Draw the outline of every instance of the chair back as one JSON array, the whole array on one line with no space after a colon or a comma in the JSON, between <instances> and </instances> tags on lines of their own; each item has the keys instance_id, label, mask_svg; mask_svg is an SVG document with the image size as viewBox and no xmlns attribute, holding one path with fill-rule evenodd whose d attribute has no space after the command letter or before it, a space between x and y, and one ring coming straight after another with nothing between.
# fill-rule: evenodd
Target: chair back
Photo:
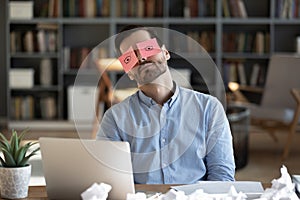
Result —
<instances>
[{"instance_id":1,"label":"chair back","mask_svg":"<svg viewBox=\"0 0 300 200\"><path fill-rule=\"evenodd\" d=\"M295 101L290 93L292 88L300 88L300 55L288 54L274 54L270 58L266 80L264 91L262 98L261 105L262 107L277 108L287 108L294 109L296 105Z\"/></svg>"}]
</instances>

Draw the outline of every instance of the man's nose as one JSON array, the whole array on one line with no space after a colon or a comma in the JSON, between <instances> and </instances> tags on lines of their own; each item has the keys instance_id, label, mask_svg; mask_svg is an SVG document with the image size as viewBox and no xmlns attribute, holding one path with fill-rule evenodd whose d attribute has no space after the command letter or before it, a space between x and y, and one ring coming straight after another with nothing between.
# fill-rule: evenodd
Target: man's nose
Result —
<instances>
[{"instance_id":1,"label":"man's nose","mask_svg":"<svg viewBox=\"0 0 300 200\"><path fill-rule=\"evenodd\" d=\"M138 58L138 63L140 64L144 64L142 63L146 62L147 59L141 56L140 51L139 53L139 49L135 49L134 51L137 58Z\"/></svg>"}]
</instances>

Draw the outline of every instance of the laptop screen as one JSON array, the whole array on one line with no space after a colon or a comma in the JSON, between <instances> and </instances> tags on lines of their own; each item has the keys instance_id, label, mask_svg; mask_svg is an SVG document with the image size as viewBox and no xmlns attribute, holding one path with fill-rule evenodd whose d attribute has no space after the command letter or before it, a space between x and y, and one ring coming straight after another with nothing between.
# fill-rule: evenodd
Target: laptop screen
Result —
<instances>
[{"instance_id":1,"label":"laptop screen","mask_svg":"<svg viewBox=\"0 0 300 200\"><path fill-rule=\"evenodd\" d=\"M88 188L94 183L105 183L111 185L112 189L109 193L109 199L126 199L127 193L134 193L134 185L131 160L130 149L128 142L93 140L89 140L62 138L49 138L43 137L39 139L41 150L43 169L46 182L47 194L50 199L80 199L80 194Z\"/></svg>"}]
</instances>

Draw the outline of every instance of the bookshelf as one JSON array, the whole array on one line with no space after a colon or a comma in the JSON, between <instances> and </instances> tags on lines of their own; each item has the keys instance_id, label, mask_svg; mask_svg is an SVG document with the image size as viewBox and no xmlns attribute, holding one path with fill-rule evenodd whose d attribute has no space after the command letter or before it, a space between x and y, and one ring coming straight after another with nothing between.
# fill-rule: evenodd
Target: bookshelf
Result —
<instances>
[{"instance_id":1,"label":"bookshelf","mask_svg":"<svg viewBox=\"0 0 300 200\"><path fill-rule=\"evenodd\" d=\"M9 42L4 47L7 53L6 66L7 73L13 68L30 68L34 70L34 86L30 88L8 88L6 97L8 111L6 116L16 124L23 124L28 121L64 121L68 119L68 111L67 88L74 83L80 60L79 55L85 54L100 43L116 33L123 25L134 24L163 27L181 32L194 38L205 47L218 67L225 83L231 80L239 81L246 92L259 96L262 93L270 55L279 52L294 53L296 49L296 38L300 33L300 2L295 0L255 0L251 1L239 0L107 0L100 1L92 0L78 1L74 0L32 0L34 3L32 19L11 19L7 11L5 25L6 29L6 41L11 41L12 38L38 38L52 38L55 44L51 47L52 42L46 42L46 47L40 47L38 39L34 39L33 48L20 43L12 49ZM32 99L24 101L29 102L35 114L29 117L16 116L13 105L17 105L21 98ZM192 71L191 83L193 88L205 92L206 88L201 77ZM43 67L41 63L50 63L51 72L50 79L47 83L42 83L40 76ZM186 64L180 57L174 55L169 64L176 68ZM112 44L108 44L110 51L103 54L113 56ZM87 76L87 80L94 78L95 71L91 71ZM66 54L70 56L70 67L65 62ZM4 4L8 12L9 8L9 3L14 1L6 0ZM173 45L172 38L168 38L169 45ZM42 108L50 106L54 109L48 110ZM187 55L193 57L191 51L187 51ZM78 60L72 61L71 54ZM259 102L259 98L255 97L255 101ZM48 67L44 67L46 72Z\"/></svg>"},{"instance_id":2,"label":"bookshelf","mask_svg":"<svg viewBox=\"0 0 300 200\"><path fill-rule=\"evenodd\" d=\"M2 31L0 38L0 45L2 50L0 56L0 83L1 87L0 94L0 131L2 132L6 125L8 116L7 115L7 106L6 108L7 102L7 74L6 61L6 57L7 53L5 49L6 39L6 31ZM5 30L6 26L6 16L5 1L0 1L0 24L1 30Z\"/></svg>"}]
</instances>

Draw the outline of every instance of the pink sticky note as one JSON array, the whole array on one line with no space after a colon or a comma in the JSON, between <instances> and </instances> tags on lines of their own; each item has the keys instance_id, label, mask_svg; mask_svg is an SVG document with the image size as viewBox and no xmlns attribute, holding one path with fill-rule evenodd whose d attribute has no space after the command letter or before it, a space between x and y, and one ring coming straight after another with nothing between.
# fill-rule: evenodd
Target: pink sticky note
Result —
<instances>
[{"instance_id":1,"label":"pink sticky note","mask_svg":"<svg viewBox=\"0 0 300 200\"><path fill-rule=\"evenodd\" d=\"M143 59L147 59L149 57L157 54L161 52L161 49L157 42L156 38L152 38L154 39L147 40L142 42L140 42L136 44L140 54Z\"/></svg>"},{"instance_id":2,"label":"pink sticky note","mask_svg":"<svg viewBox=\"0 0 300 200\"><path fill-rule=\"evenodd\" d=\"M138 61L138 58L137 58L135 53L132 47L130 47L127 51L118 58L121 63L123 67L125 72L127 73L129 71L135 66Z\"/></svg>"}]
</instances>

